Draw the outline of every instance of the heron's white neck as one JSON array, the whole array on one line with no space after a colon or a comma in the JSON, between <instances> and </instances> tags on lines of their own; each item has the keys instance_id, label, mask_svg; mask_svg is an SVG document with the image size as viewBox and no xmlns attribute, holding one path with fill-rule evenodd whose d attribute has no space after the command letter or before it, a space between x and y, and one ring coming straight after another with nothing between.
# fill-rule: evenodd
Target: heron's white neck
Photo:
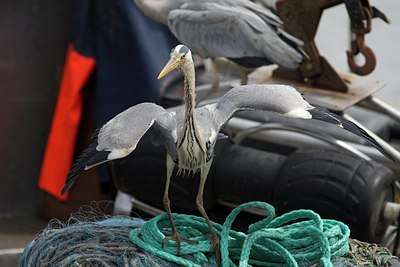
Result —
<instances>
[{"instance_id":1,"label":"heron's white neck","mask_svg":"<svg viewBox=\"0 0 400 267\"><path fill-rule=\"evenodd\" d=\"M184 95L185 111L185 115L186 119L194 119L195 113L196 104L195 83L195 71L193 62L187 62L182 69L182 70L184 74Z\"/></svg>"},{"instance_id":2,"label":"heron's white neck","mask_svg":"<svg viewBox=\"0 0 400 267\"><path fill-rule=\"evenodd\" d=\"M195 110L196 106L195 99L195 71L193 62L186 62L182 68L185 77L184 84L185 120L183 127L182 134L178 147L179 168L181 169L196 170L206 162L206 148L195 117Z\"/></svg>"}]
</instances>

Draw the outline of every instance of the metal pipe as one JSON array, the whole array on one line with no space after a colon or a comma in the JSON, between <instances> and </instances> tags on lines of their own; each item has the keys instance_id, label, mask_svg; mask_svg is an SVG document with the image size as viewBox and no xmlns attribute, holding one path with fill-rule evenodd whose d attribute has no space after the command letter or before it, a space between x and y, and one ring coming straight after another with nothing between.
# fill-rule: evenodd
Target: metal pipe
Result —
<instances>
[{"instance_id":1,"label":"metal pipe","mask_svg":"<svg viewBox=\"0 0 400 267\"><path fill-rule=\"evenodd\" d=\"M133 207L146 213L152 216L155 216L166 213L162 210L147 204L133 197L132 198Z\"/></svg>"},{"instance_id":2,"label":"metal pipe","mask_svg":"<svg viewBox=\"0 0 400 267\"><path fill-rule=\"evenodd\" d=\"M265 123L239 132L233 140L236 144L240 144L244 138L254 133L265 130L282 130L294 132L306 135L307 136L311 136L317 139L325 142L340 148L341 149L351 153L362 158L366 160L371 160L371 158L366 155L350 145L342 141L328 135L314 132L294 127L287 126L277 123L270 123L266 124Z\"/></svg>"},{"instance_id":3,"label":"metal pipe","mask_svg":"<svg viewBox=\"0 0 400 267\"><path fill-rule=\"evenodd\" d=\"M304 146L304 144L315 144L315 139L319 140L318 146L322 143L328 144L332 147L336 147L361 157L367 160L371 160L371 158L348 143L325 134L317 133L294 127L283 125L279 123L271 123L265 124L241 118L235 118L237 117L231 119L228 125L229 129L234 131L237 134L233 141L238 144L246 137L251 134L258 139L271 141L284 145L290 145L296 147ZM275 130L289 132L288 134L284 135L280 134L276 139L276 135L268 135L259 132L264 130ZM306 137L301 139L288 137L292 131L296 135L301 134Z\"/></svg>"},{"instance_id":4,"label":"metal pipe","mask_svg":"<svg viewBox=\"0 0 400 267\"><path fill-rule=\"evenodd\" d=\"M400 121L400 111L387 103L384 101L374 96L369 96L358 104L363 107L388 115L398 121Z\"/></svg>"},{"instance_id":5,"label":"metal pipe","mask_svg":"<svg viewBox=\"0 0 400 267\"><path fill-rule=\"evenodd\" d=\"M283 129L271 129L267 131L257 131L251 135L252 138L266 142L270 142L276 144L288 147L301 148L299 147L310 146L324 148L338 148L338 146L314 137L311 137L303 133L294 132ZM386 157L373 147L348 141L340 141L352 147L377 162L381 163L388 167L394 172L396 176L400 176L400 165L393 162L386 158ZM232 135L237 134L249 128L254 128L264 124L259 122L242 118L234 117L229 122L225 130ZM238 142L241 137L237 137L236 141Z\"/></svg>"},{"instance_id":6,"label":"metal pipe","mask_svg":"<svg viewBox=\"0 0 400 267\"><path fill-rule=\"evenodd\" d=\"M121 191L118 191L115 199L113 215L125 215L129 216L130 215L133 208L135 208L144 212L152 216L156 216L160 214L165 213L164 211L153 206L146 204L147 203L141 201L130 195Z\"/></svg>"},{"instance_id":7,"label":"metal pipe","mask_svg":"<svg viewBox=\"0 0 400 267\"><path fill-rule=\"evenodd\" d=\"M361 128L367 132L371 137L375 139L378 144L391 156L394 158L397 163L399 163L400 161L400 152L393 147L384 140L374 133L365 127L351 116L345 113L344 115L343 113L343 117L350 121L354 123Z\"/></svg>"}]
</instances>

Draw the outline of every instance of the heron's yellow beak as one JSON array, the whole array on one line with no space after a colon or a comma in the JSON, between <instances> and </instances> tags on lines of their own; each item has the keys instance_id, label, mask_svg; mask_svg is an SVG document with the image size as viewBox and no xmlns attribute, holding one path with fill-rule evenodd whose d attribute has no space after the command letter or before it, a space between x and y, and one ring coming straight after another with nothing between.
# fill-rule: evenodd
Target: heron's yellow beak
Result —
<instances>
[{"instance_id":1,"label":"heron's yellow beak","mask_svg":"<svg viewBox=\"0 0 400 267\"><path fill-rule=\"evenodd\" d=\"M175 69L179 66L180 58L178 58L172 59L172 57L164 67L160 73L157 79L160 79L170 72Z\"/></svg>"}]
</instances>

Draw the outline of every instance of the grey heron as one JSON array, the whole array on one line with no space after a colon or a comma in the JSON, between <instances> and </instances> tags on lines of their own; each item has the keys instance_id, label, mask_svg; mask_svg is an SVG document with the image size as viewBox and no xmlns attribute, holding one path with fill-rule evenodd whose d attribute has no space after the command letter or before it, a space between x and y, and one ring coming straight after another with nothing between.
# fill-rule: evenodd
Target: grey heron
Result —
<instances>
[{"instance_id":1,"label":"grey heron","mask_svg":"<svg viewBox=\"0 0 400 267\"><path fill-rule=\"evenodd\" d=\"M168 26L171 31L180 42L191 48L192 52L204 58L210 58L214 66L214 79L212 85L213 91L219 87L219 80L214 59L220 57L227 58L241 66L241 84L247 84L247 74L253 69L260 66L274 64L291 69L296 69L303 60L304 54L301 48L303 42L285 32L282 28L282 22L279 17L269 10L248 0L134 0L139 9L149 17Z\"/></svg>"},{"instance_id":2,"label":"grey heron","mask_svg":"<svg viewBox=\"0 0 400 267\"><path fill-rule=\"evenodd\" d=\"M244 110L259 110L276 112L289 117L307 119L316 119L335 124L347 130L363 137L383 153L387 155L377 142L363 130L351 122L337 115L310 105L295 88L287 85L276 85L258 84L238 86L227 92L218 102L200 107L196 107L195 92L195 72L191 52L185 45L178 45L171 51L170 59L160 73L158 79L162 77L174 69L181 69L184 75L184 106L170 111L154 103L142 103L134 106L124 111L109 121L95 133L93 142L81 155L74 164L67 178L62 194L71 188L81 171L88 169L108 161L125 157L134 151L144 134L148 133L154 144L163 144L167 150L166 163L167 169L163 203L171 224L173 234L165 239L165 241L171 239L177 241L178 251L182 241L189 241L180 237L175 227L170 207L170 202L168 194L170 181L175 165L178 167L178 171L200 172L200 181L196 201L197 207L208 225L212 236L212 250L218 248L219 240L214 230L203 206L203 191L206 180L213 158L213 152L220 130L236 112Z\"/></svg>"}]
</instances>

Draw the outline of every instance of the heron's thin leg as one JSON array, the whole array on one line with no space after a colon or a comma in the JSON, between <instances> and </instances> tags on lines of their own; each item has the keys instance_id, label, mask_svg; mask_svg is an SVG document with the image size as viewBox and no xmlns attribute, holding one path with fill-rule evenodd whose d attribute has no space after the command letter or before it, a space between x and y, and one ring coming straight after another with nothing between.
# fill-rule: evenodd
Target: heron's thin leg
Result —
<instances>
[{"instance_id":1,"label":"heron's thin leg","mask_svg":"<svg viewBox=\"0 0 400 267\"><path fill-rule=\"evenodd\" d=\"M168 216L171 226L173 232L171 236L166 236L163 241L162 243L162 247L164 247L165 243L169 240L175 240L177 244L177 254L179 257L180 251L180 245L182 241L184 241L188 243L196 243L196 241L194 241L184 238L180 237L175 225L170 207L170 201L168 191L169 193L169 187L171 178L174 168L175 164L171 157L167 154L166 162L167 170L167 176L165 188L163 198L163 204Z\"/></svg>"},{"instance_id":2,"label":"heron's thin leg","mask_svg":"<svg viewBox=\"0 0 400 267\"><path fill-rule=\"evenodd\" d=\"M212 64L213 72L213 77L212 86L209 92L209 95L215 92L219 87L220 80L219 79L219 74L217 68L217 66L215 58L210 58Z\"/></svg>"},{"instance_id":3,"label":"heron's thin leg","mask_svg":"<svg viewBox=\"0 0 400 267\"><path fill-rule=\"evenodd\" d=\"M170 221L173 232L176 232L176 228L173 220L171 211L170 207L169 190L170 181L173 171L175 164L169 155L167 153L166 163L167 171L167 175L164 193L163 197L163 201L164 207L166 211Z\"/></svg>"},{"instance_id":4,"label":"heron's thin leg","mask_svg":"<svg viewBox=\"0 0 400 267\"><path fill-rule=\"evenodd\" d=\"M240 72L241 82L240 80L240 85L247 85L248 81L248 70L245 68L239 66Z\"/></svg>"},{"instance_id":5,"label":"heron's thin leg","mask_svg":"<svg viewBox=\"0 0 400 267\"><path fill-rule=\"evenodd\" d=\"M211 166L212 160L208 161L205 165L201 167L200 182L198 192L196 199L196 201L197 207L200 212L204 218L210 230L212 237L212 241L211 251L216 251L216 257L218 262L219 260L219 238L215 232L209 219L208 215L207 215L203 205L203 196L204 186Z\"/></svg>"}]
</instances>

